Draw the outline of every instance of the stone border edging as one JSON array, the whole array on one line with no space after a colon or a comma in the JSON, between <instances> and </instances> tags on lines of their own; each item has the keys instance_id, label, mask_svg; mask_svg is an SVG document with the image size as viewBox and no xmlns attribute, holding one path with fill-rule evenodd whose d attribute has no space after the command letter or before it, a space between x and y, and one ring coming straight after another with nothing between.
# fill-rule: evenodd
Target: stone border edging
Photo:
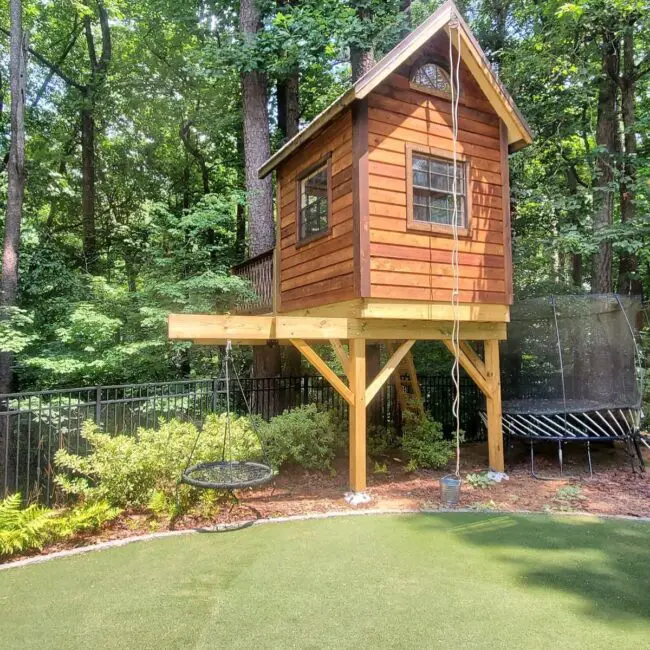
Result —
<instances>
[{"instance_id":1,"label":"stone border edging","mask_svg":"<svg viewBox=\"0 0 650 650\"><path fill-rule=\"evenodd\" d=\"M396 508L347 510L287 516L221 524L208 528L193 528L174 531L164 531L111 540L37 556L0 564L0 571L19 568L42 563L61 558L72 557L106 549L122 547L139 542L146 542L171 537L209 533L225 532L262 525L326 519L350 516L393 515L468 513L496 515L529 515L553 517L582 517L586 518L624 520L650 523L650 517L638 517L627 515L598 514L586 512L545 512L526 510L513 511L481 510L466 508L449 509L419 508L400 509Z\"/></svg>"}]
</instances>

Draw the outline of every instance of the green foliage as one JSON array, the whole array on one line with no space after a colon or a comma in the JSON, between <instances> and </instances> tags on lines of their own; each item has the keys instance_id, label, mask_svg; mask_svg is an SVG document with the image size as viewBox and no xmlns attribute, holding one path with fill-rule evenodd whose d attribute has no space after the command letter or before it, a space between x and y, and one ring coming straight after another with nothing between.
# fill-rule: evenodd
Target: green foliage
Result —
<instances>
[{"instance_id":1,"label":"green foliage","mask_svg":"<svg viewBox=\"0 0 650 650\"><path fill-rule=\"evenodd\" d=\"M488 472L481 473L467 473L466 480L472 487L476 488L485 489L491 487L495 482L488 478Z\"/></svg>"},{"instance_id":2,"label":"green foliage","mask_svg":"<svg viewBox=\"0 0 650 650\"><path fill-rule=\"evenodd\" d=\"M47 544L66 539L78 533L95 531L108 522L116 518L121 513L120 509L111 507L107 502L103 501L91 504L78 506L70 510L53 510L34 504L23 507L21 495L17 493L8 497L0 502L0 556L7 556L33 549L41 549Z\"/></svg>"},{"instance_id":3,"label":"green foliage","mask_svg":"<svg viewBox=\"0 0 650 650\"><path fill-rule=\"evenodd\" d=\"M322 411L312 404L293 409L273 418L267 423L262 423L260 429L267 458L273 467L278 468L286 464L295 464L308 469L331 470L336 453L346 444L346 431L339 420L335 411Z\"/></svg>"},{"instance_id":4,"label":"green foliage","mask_svg":"<svg viewBox=\"0 0 650 650\"><path fill-rule=\"evenodd\" d=\"M397 445L396 433L392 427L387 427L380 425L370 425L367 431L367 452L370 457L374 458L384 456Z\"/></svg>"},{"instance_id":5,"label":"green foliage","mask_svg":"<svg viewBox=\"0 0 650 650\"><path fill-rule=\"evenodd\" d=\"M198 430L194 424L172 420L157 429L140 429L135 436L112 436L102 433L90 421L85 424L82 435L89 443L91 450L86 457L59 450L55 458L57 470L55 481L66 495L81 497L90 503L105 500L114 506L145 509L149 508L157 514L167 513L175 514L177 496L180 509L185 510L197 501L198 491L183 484L177 491L179 481L197 439ZM203 462L222 458L224 438L225 415L211 415L207 417L192 456L192 462ZM230 432L232 456L234 460L254 460L261 458L261 449L248 419L232 417ZM225 455L231 455L228 448Z\"/></svg>"},{"instance_id":6,"label":"green foliage","mask_svg":"<svg viewBox=\"0 0 650 650\"><path fill-rule=\"evenodd\" d=\"M455 454L455 442L444 438L441 424L433 420L427 415L422 419L412 411L405 414L401 447L409 460L406 470L411 471L419 469L436 469L444 467Z\"/></svg>"},{"instance_id":7,"label":"green foliage","mask_svg":"<svg viewBox=\"0 0 650 650\"><path fill-rule=\"evenodd\" d=\"M376 461L375 461L373 469L373 474L378 475L388 475L388 467L386 463L380 463Z\"/></svg>"},{"instance_id":8,"label":"green foliage","mask_svg":"<svg viewBox=\"0 0 650 650\"><path fill-rule=\"evenodd\" d=\"M53 522L54 511L35 505L31 505L25 508L22 507L21 495L17 493L8 497L0 502L0 555L9 555L24 551L31 548L41 549L47 542L54 538L56 528Z\"/></svg>"},{"instance_id":9,"label":"green foliage","mask_svg":"<svg viewBox=\"0 0 650 650\"><path fill-rule=\"evenodd\" d=\"M544 510L549 511L572 512L581 509L587 499L583 492L582 488L578 485L567 485L557 489L551 503L544 506Z\"/></svg>"}]
</instances>

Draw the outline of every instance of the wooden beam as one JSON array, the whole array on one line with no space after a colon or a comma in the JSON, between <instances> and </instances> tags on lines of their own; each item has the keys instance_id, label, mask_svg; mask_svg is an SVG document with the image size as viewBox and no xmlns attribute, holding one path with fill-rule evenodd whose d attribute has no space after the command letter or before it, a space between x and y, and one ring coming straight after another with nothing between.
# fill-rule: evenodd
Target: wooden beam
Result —
<instances>
[{"instance_id":1,"label":"wooden beam","mask_svg":"<svg viewBox=\"0 0 650 650\"><path fill-rule=\"evenodd\" d=\"M353 392L339 378L316 352L311 346L301 339L291 339L291 342L301 353L320 373L345 400L350 406L354 405L355 398Z\"/></svg>"},{"instance_id":2,"label":"wooden beam","mask_svg":"<svg viewBox=\"0 0 650 650\"><path fill-rule=\"evenodd\" d=\"M366 360L365 349L366 343L364 339L357 338L349 340L350 350L350 387L353 394L353 403L349 410L349 461L350 489L355 492L360 492L366 490L366 403L365 399L366 385Z\"/></svg>"},{"instance_id":3,"label":"wooden beam","mask_svg":"<svg viewBox=\"0 0 650 650\"><path fill-rule=\"evenodd\" d=\"M504 471L503 434L502 427L502 410L499 353L499 342L495 340L487 340L484 342L485 348L485 363L490 394L486 396L489 461L490 469L500 472Z\"/></svg>"},{"instance_id":4,"label":"wooden beam","mask_svg":"<svg viewBox=\"0 0 650 650\"><path fill-rule=\"evenodd\" d=\"M238 340L270 340L275 339L275 320L273 316L212 315L194 314L170 314L168 320L168 335L170 339L182 339L198 341L206 339L212 340L219 339L230 339L234 342Z\"/></svg>"},{"instance_id":5,"label":"wooden beam","mask_svg":"<svg viewBox=\"0 0 650 650\"><path fill-rule=\"evenodd\" d=\"M454 315L450 303L430 302L411 300L392 300L371 298L351 300L299 310L286 311L287 316L319 317L335 317L416 320L447 321L453 321ZM503 323L509 322L509 306L502 304L460 304L459 309L460 321Z\"/></svg>"},{"instance_id":6,"label":"wooden beam","mask_svg":"<svg viewBox=\"0 0 650 650\"><path fill-rule=\"evenodd\" d=\"M411 339L404 342L392 355L365 391L365 397L366 405L370 403L384 384L390 377L404 358L409 352L416 340Z\"/></svg>"},{"instance_id":7,"label":"wooden beam","mask_svg":"<svg viewBox=\"0 0 650 650\"><path fill-rule=\"evenodd\" d=\"M275 326L276 338L318 340L343 339L348 338L348 318L294 317L277 316Z\"/></svg>"},{"instance_id":8,"label":"wooden beam","mask_svg":"<svg viewBox=\"0 0 650 650\"><path fill-rule=\"evenodd\" d=\"M340 340L338 339L330 339L330 344L336 355L343 369L346 376L350 379L349 358Z\"/></svg>"},{"instance_id":9,"label":"wooden beam","mask_svg":"<svg viewBox=\"0 0 650 650\"><path fill-rule=\"evenodd\" d=\"M242 346L263 346L271 344L291 347L290 341L282 340L246 339L225 339L198 339L193 341L194 343L202 345L212 345L219 346L226 345L229 340L231 341L233 345Z\"/></svg>"},{"instance_id":10,"label":"wooden beam","mask_svg":"<svg viewBox=\"0 0 650 650\"><path fill-rule=\"evenodd\" d=\"M486 397L490 396L491 389L487 380L474 365L462 349L459 349L459 361L462 367L476 384ZM451 340L444 340L443 342L453 356L454 354L454 348Z\"/></svg>"},{"instance_id":11,"label":"wooden beam","mask_svg":"<svg viewBox=\"0 0 650 650\"><path fill-rule=\"evenodd\" d=\"M483 378L487 380L487 374L484 363L480 358L474 349L469 342L465 341L460 341L460 348Z\"/></svg>"},{"instance_id":12,"label":"wooden beam","mask_svg":"<svg viewBox=\"0 0 650 650\"><path fill-rule=\"evenodd\" d=\"M169 319L169 338L192 340L199 343L218 340L232 340L232 342L300 339L322 341L336 339L361 338L369 340L442 340L451 338L453 323L449 322L378 318L366 319L327 317L266 316L179 314L170 314ZM468 322L461 324L460 333L462 340L506 339L506 325L502 322Z\"/></svg>"},{"instance_id":13,"label":"wooden beam","mask_svg":"<svg viewBox=\"0 0 650 650\"><path fill-rule=\"evenodd\" d=\"M449 321L429 321L401 319L374 318L370 319L356 319L348 318L348 338L364 338L368 340L443 340L452 338L453 322ZM496 322L484 323L467 322L460 325L460 338L466 340L505 339L507 334L505 323Z\"/></svg>"},{"instance_id":14,"label":"wooden beam","mask_svg":"<svg viewBox=\"0 0 650 650\"><path fill-rule=\"evenodd\" d=\"M358 315L362 318L384 318L416 320L447 321L454 321L454 311L450 303L415 301L417 300L384 300L371 298L364 301L358 309ZM460 321L502 323L509 322L509 306L501 304L460 304L458 308Z\"/></svg>"}]
</instances>

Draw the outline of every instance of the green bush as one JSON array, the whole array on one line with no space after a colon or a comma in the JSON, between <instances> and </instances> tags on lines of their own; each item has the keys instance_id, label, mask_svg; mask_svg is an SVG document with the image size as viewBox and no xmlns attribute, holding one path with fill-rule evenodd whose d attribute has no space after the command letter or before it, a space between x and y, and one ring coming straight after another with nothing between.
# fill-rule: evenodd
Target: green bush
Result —
<instances>
[{"instance_id":1,"label":"green bush","mask_svg":"<svg viewBox=\"0 0 650 650\"><path fill-rule=\"evenodd\" d=\"M335 411L321 411L314 405L305 405L272 418L270 422L261 424L260 432L264 443L267 459L273 467L278 468L286 464L295 464L308 469L331 470L333 461L337 453L346 443L346 431Z\"/></svg>"},{"instance_id":2,"label":"green bush","mask_svg":"<svg viewBox=\"0 0 650 650\"><path fill-rule=\"evenodd\" d=\"M65 539L81 532L91 532L98 529L107 522L117 517L121 511L112 507L105 501L87 505L83 505L70 510L55 510L36 505L22 506L21 494L14 494L0 502L0 556L7 556L33 549L42 549L46 544Z\"/></svg>"},{"instance_id":3,"label":"green bush","mask_svg":"<svg viewBox=\"0 0 650 650\"><path fill-rule=\"evenodd\" d=\"M127 508L149 508L158 513L175 509L178 483L196 441L198 432L194 424L172 420L157 429L140 429L135 436L113 436L102 433L91 423L85 423L82 435L90 443L91 451L87 456L74 455L64 450L57 451L55 460L58 471L55 481L65 494L79 496L90 503L105 500L114 506ZM226 450L226 457L236 460L256 460L261 458L261 447L248 418L232 417L229 443ZM206 419L192 458L192 463L220 460L223 455L225 415L210 415ZM196 490L183 485L179 492L181 510L196 502L198 495Z\"/></svg>"},{"instance_id":4,"label":"green bush","mask_svg":"<svg viewBox=\"0 0 650 650\"><path fill-rule=\"evenodd\" d=\"M402 440L402 448L409 460L408 470L425 469L437 469L445 466L455 453L455 441L444 439L442 425L431 419L427 414L423 419L410 413L405 416Z\"/></svg>"},{"instance_id":5,"label":"green bush","mask_svg":"<svg viewBox=\"0 0 650 650\"><path fill-rule=\"evenodd\" d=\"M392 427L386 427L382 425L369 425L367 433L367 452L370 457L374 458L386 456L389 451L396 447L396 433Z\"/></svg>"}]
</instances>

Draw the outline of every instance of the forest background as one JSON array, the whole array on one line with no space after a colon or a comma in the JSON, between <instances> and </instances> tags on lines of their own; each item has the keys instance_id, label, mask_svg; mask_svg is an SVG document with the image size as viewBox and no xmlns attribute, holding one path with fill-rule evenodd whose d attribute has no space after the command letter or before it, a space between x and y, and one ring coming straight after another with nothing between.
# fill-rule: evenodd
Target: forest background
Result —
<instances>
[{"instance_id":1,"label":"forest background","mask_svg":"<svg viewBox=\"0 0 650 650\"><path fill-rule=\"evenodd\" d=\"M229 272L232 265L273 246L273 179L257 180L258 166L442 3L419 0L0 0L0 228L4 245L0 299L0 392L56 387L154 381L216 374L221 350L166 340L166 319L169 312L211 312L230 309L249 289ZM641 295L650 291L650 218L648 208L650 169L650 15L648 3L637 0L466 0L457 4L535 133L534 145L510 156L515 296L616 291ZM300 373L300 359L291 353L241 351L239 363L261 374ZM439 372L439 356L430 343L417 355L420 372Z\"/></svg>"}]
</instances>

